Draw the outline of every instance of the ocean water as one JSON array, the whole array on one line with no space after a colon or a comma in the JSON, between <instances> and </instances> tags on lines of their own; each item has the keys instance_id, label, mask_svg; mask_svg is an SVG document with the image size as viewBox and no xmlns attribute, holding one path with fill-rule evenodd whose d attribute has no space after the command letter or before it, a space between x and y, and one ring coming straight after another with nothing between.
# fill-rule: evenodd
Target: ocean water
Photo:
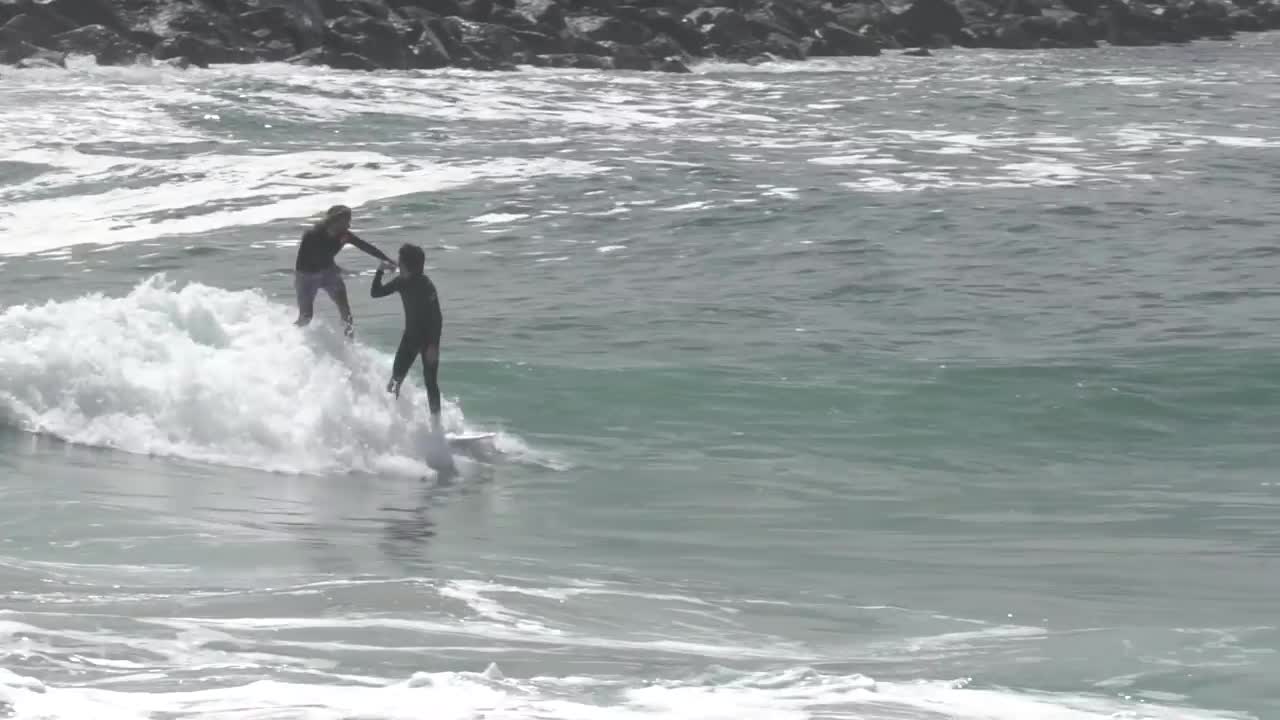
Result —
<instances>
[{"instance_id":1,"label":"ocean water","mask_svg":"<svg viewBox=\"0 0 1280 720\"><path fill-rule=\"evenodd\" d=\"M1178 47L1039 52L946 51L931 59L888 56L751 67L708 64L689 76L557 71L362 74L268 65L192 70L94 67L0 73L0 716L30 720L465 720L1260 720L1280 717L1280 367L1279 318L1280 38L1266 35ZM390 254L403 242L422 243L446 313L441 375L449 430L497 432L493 443L457 449L458 476L442 478L424 464L425 393L416 367L399 402L383 391L401 324L400 302L368 296L374 260L349 247L341 254L358 326L354 343L343 342L334 305L321 295L312 327L293 328L292 263L300 231L336 201L356 208L355 230Z\"/></svg>"}]
</instances>

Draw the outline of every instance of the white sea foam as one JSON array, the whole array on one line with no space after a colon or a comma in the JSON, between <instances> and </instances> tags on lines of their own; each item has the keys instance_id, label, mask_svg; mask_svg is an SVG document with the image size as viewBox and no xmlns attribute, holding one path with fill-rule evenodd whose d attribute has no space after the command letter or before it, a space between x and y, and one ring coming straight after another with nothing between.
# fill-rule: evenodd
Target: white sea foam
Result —
<instances>
[{"instance_id":1,"label":"white sea foam","mask_svg":"<svg viewBox=\"0 0 1280 720\"><path fill-rule=\"evenodd\" d=\"M180 288L155 276L122 297L87 296L75 300L7 308L0 315L0 421L82 444L282 472L346 472L424 473L422 445L427 430L425 389L408 382L399 402L384 392L391 358L358 342L347 345L336 330L320 323L306 330L292 327L293 309L272 302L259 292L233 292L193 283ZM449 431L470 431L459 409L448 401L447 387L443 416ZM511 454L529 453L518 438L499 433L498 448Z\"/></svg>"},{"instance_id":2,"label":"white sea foam","mask_svg":"<svg viewBox=\"0 0 1280 720\"><path fill-rule=\"evenodd\" d=\"M492 663L481 671L418 672L407 678L378 682L368 679L328 683L299 683L268 679L232 687L149 692L52 686L12 672L0 673L0 707L8 706L14 718L58 720L138 720L157 717L196 717L229 720L332 720L357 717L372 720L419 720L426 713L441 720L479 718L587 720L797 720L821 716L833 720L1021 720L1100 720L1121 717L1131 720L1227 720L1247 716L1199 710L1185 710L1153 702L1097 696L1035 694L997 688L972 688L966 682L948 680L888 682L857 674L843 675L824 673L803 666L773 672L739 673L716 667L699 677L644 683L578 676L509 677Z\"/></svg>"},{"instance_id":3,"label":"white sea foam","mask_svg":"<svg viewBox=\"0 0 1280 720\"><path fill-rule=\"evenodd\" d=\"M191 157L178 160L131 160L122 164L117 158L79 154L75 149L53 152L28 150L13 154L10 159L61 168L8 191L10 217L2 219L6 237L0 253L23 254L79 243L110 245L289 219L305 220L327 205L341 203L354 207L381 199L454 187L472 182L512 182L538 175L590 174L596 171L591 164L573 161L504 159L473 163L443 164L357 151L321 150L269 155L231 154ZM19 199L38 185L43 194L62 189L56 196L25 200ZM83 183L101 183L101 188L81 189ZM49 218L58 218L56 232L51 232Z\"/></svg>"}]
</instances>

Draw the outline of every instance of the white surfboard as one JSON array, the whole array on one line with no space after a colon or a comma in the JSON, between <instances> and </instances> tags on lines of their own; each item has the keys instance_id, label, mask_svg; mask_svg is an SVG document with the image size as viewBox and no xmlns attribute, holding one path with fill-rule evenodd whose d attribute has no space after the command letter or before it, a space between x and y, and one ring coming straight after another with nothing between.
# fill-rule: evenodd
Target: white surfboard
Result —
<instances>
[{"instance_id":1,"label":"white surfboard","mask_svg":"<svg viewBox=\"0 0 1280 720\"><path fill-rule=\"evenodd\" d=\"M446 438L450 444L463 444L472 443L485 440L489 440L496 437L496 433L488 432L477 432L471 433L446 434Z\"/></svg>"}]
</instances>

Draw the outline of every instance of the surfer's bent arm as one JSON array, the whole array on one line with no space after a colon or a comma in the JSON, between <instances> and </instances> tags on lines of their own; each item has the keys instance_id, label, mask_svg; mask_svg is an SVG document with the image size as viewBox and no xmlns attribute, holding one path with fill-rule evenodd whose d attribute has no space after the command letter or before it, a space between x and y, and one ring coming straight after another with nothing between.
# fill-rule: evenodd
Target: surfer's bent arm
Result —
<instances>
[{"instance_id":1,"label":"surfer's bent arm","mask_svg":"<svg viewBox=\"0 0 1280 720\"><path fill-rule=\"evenodd\" d=\"M382 281L383 267L381 265L375 273L371 289L371 297L378 298L387 296L396 292L398 288L400 279L399 277L394 278L388 283L384 285Z\"/></svg>"},{"instance_id":2,"label":"surfer's bent arm","mask_svg":"<svg viewBox=\"0 0 1280 720\"><path fill-rule=\"evenodd\" d=\"M348 232L346 236L346 240L359 249L369 255L394 265L394 261L373 245L361 239L353 233Z\"/></svg>"}]
</instances>

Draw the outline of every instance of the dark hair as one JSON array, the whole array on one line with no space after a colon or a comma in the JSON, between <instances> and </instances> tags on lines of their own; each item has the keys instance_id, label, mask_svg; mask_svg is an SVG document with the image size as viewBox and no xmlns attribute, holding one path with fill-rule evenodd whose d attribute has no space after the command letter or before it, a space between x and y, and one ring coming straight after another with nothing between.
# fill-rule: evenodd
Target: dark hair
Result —
<instances>
[{"instance_id":1,"label":"dark hair","mask_svg":"<svg viewBox=\"0 0 1280 720\"><path fill-rule=\"evenodd\" d=\"M326 219L335 219L340 217L351 218L352 212L350 208L344 205L334 205L327 210L326 215Z\"/></svg>"},{"instance_id":2,"label":"dark hair","mask_svg":"<svg viewBox=\"0 0 1280 720\"><path fill-rule=\"evenodd\" d=\"M425 254L422 248L416 245L407 243L402 245L399 251L399 264L401 267L419 275L424 274Z\"/></svg>"}]
</instances>

